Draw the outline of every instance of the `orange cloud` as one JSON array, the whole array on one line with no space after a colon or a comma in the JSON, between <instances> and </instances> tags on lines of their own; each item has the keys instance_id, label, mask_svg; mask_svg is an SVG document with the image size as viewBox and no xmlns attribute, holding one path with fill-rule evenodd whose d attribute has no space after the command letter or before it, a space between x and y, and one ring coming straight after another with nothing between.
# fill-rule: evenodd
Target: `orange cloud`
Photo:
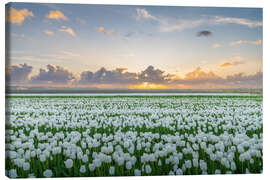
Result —
<instances>
[{"instance_id":1,"label":"orange cloud","mask_svg":"<svg viewBox=\"0 0 270 180\"><path fill-rule=\"evenodd\" d=\"M239 41L235 41L230 43L229 45L232 46L243 44L243 43L255 45L261 45L262 44L262 40L253 41L249 41L245 40L246 41L240 40Z\"/></svg>"},{"instance_id":2,"label":"orange cloud","mask_svg":"<svg viewBox=\"0 0 270 180\"><path fill-rule=\"evenodd\" d=\"M230 58L231 60L230 61L226 61L220 65L220 67L224 67L235 66L246 63L243 61L243 57L241 56L234 56Z\"/></svg>"},{"instance_id":3,"label":"orange cloud","mask_svg":"<svg viewBox=\"0 0 270 180\"><path fill-rule=\"evenodd\" d=\"M127 68L116 68L116 71L123 72L127 70Z\"/></svg>"},{"instance_id":4,"label":"orange cloud","mask_svg":"<svg viewBox=\"0 0 270 180\"><path fill-rule=\"evenodd\" d=\"M215 44L214 45L213 43L212 48L217 48L221 47L221 45L217 43Z\"/></svg>"},{"instance_id":5,"label":"orange cloud","mask_svg":"<svg viewBox=\"0 0 270 180\"><path fill-rule=\"evenodd\" d=\"M225 67L232 66L232 63L228 62L226 62L222 64L221 63L220 67Z\"/></svg>"},{"instance_id":6,"label":"orange cloud","mask_svg":"<svg viewBox=\"0 0 270 180\"><path fill-rule=\"evenodd\" d=\"M46 18L60 20L68 20L68 19L61 11L55 10L56 11L51 11L50 10L49 15L46 16Z\"/></svg>"},{"instance_id":7,"label":"orange cloud","mask_svg":"<svg viewBox=\"0 0 270 180\"><path fill-rule=\"evenodd\" d=\"M48 30L44 30L43 32L48 35L53 35L54 33L52 31Z\"/></svg>"},{"instance_id":8,"label":"orange cloud","mask_svg":"<svg viewBox=\"0 0 270 180\"><path fill-rule=\"evenodd\" d=\"M248 44L257 45L261 45L262 44L262 40L257 40L259 41L247 41Z\"/></svg>"},{"instance_id":9,"label":"orange cloud","mask_svg":"<svg viewBox=\"0 0 270 180\"><path fill-rule=\"evenodd\" d=\"M11 10L7 11L6 16L6 21L8 21L14 24L21 25L26 18L30 17L34 17L34 14L30 11L29 11L26 9L18 10L14 8L10 8L10 9Z\"/></svg>"},{"instance_id":10,"label":"orange cloud","mask_svg":"<svg viewBox=\"0 0 270 180\"><path fill-rule=\"evenodd\" d=\"M187 81L194 80L206 80L219 79L220 77L216 75L216 74L212 72L207 72L209 73L202 71L203 70L199 67L198 66L195 70L186 74L184 80L189 80Z\"/></svg>"},{"instance_id":11,"label":"orange cloud","mask_svg":"<svg viewBox=\"0 0 270 180\"><path fill-rule=\"evenodd\" d=\"M100 26L102 27L100 27L96 30L98 30L98 32L103 33L106 35L111 35L116 34L116 31L114 30L105 30L104 27Z\"/></svg>"},{"instance_id":12,"label":"orange cloud","mask_svg":"<svg viewBox=\"0 0 270 180\"><path fill-rule=\"evenodd\" d=\"M104 30L104 28L103 27L99 27L98 30L99 32L103 32Z\"/></svg>"},{"instance_id":13,"label":"orange cloud","mask_svg":"<svg viewBox=\"0 0 270 180\"><path fill-rule=\"evenodd\" d=\"M63 26L58 30L61 32L65 32L69 34L74 37L76 37L76 35L74 31L70 28L65 26Z\"/></svg>"},{"instance_id":14,"label":"orange cloud","mask_svg":"<svg viewBox=\"0 0 270 180\"><path fill-rule=\"evenodd\" d=\"M230 43L229 45L232 46L239 45L243 43L243 40L238 40L240 41L235 41Z\"/></svg>"}]
</instances>

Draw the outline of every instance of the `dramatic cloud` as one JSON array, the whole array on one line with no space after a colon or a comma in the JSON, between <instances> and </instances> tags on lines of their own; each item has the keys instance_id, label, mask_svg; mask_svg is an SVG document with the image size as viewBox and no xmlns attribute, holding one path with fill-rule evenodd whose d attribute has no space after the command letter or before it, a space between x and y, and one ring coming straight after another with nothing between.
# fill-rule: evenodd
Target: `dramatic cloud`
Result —
<instances>
[{"instance_id":1,"label":"dramatic cloud","mask_svg":"<svg viewBox=\"0 0 270 180\"><path fill-rule=\"evenodd\" d=\"M172 76L168 74L166 76L163 71L159 69L156 69L152 66L148 66L147 68L139 73L126 72L127 68L117 68L114 70L107 70L104 68L102 68L95 72L87 71L82 72L80 76L80 80L75 83L80 84L131 84L146 83L144 82L150 83L163 84L167 84L169 80L170 80Z\"/></svg>"},{"instance_id":2,"label":"dramatic cloud","mask_svg":"<svg viewBox=\"0 0 270 180\"><path fill-rule=\"evenodd\" d=\"M164 73L165 72L159 69L154 69L154 67L152 66L148 66L145 70L140 72L138 76L138 81L143 82L155 83L160 84L167 84L170 79L171 81L171 75L167 74L166 76Z\"/></svg>"},{"instance_id":3,"label":"dramatic cloud","mask_svg":"<svg viewBox=\"0 0 270 180\"><path fill-rule=\"evenodd\" d=\"M230 43L229 45L232 46L239 45L243 43L243 40L238 40L240 41L235 41Z\"/></svg>"},{"instance_id":4,"label":"dramatic cloud","mask_svg":"<svg viewBox=\"0 0 270 180\"><path fill-rule=\"evenodd\" d=\"M32 83L36 83L40 84L45 83L62 84L66 84L67 83L75 78L73 74L66 68L60 66L56 66L51 64L47 64L47 69L44 69L40 68L39 74L35 76L32 77L31 80Z\"/></svg>"},{"instance_id":5,"label":"dramatic cloud","mask_svg":"<svg viewBox=\"0 0 270 180\"><path fill-rule=\"evenodd\" d=\"M11 67L10 68L6 68L6 79L8 83L23 83L27 81L28 79L28 77L31 72L33 67L28 65L25 63L23 64L15 65L11 65Z\"/></svg>"},{"instance_id":6,"label":"dramatic cloud","mask_svg":"<svg viewBox=\"0 0 270 180\"><path fill-rule=\"evenodd\" d=\"M262 72L260 71L254 74L247 75L242 73L233 74L225 77L222 77L213 72L205 72L199 67L192 71L186 74L183 78L175 76L176 75L167 74L163 71L159 69L155 69L153 66L149 66L144 70L138 73L128 72L126 68L117 68L113 70L108 70L103 67L96 72L88 71L83 71L76 80L73 74L66 68L49 64L46 69L40 69L39 74L34 76L29 81L28 77L32 70L32 66L25 64L20 64L18 65L13 65L9 68L6 68L6 78L7 82L18 84L22 83L50 85L74 85L94 87L109 88L125 87L126 88L151 88L155 89L170 88L239 88L262 88ZM234 61L235 62L228 62L222 63L224 67L236 65L242 63Z\"/></svg>"},{"instance_id":7,"label":"dramatic cloud","mask_svg":"<svg viewBox=\"0 0 270 180\"><path fill-rule=\"evenodd\" d=\"M230 75L224 78L219 76L216 74L212 72L205 72L199 67L193 71L186 74L184 78L179 78L172 81L170 82L173 84L178 84L193 87L193 88L200 87L198 88L205 87L210 87L237 88L258 88L258 87L262 88L262 72L258 72L254 74L250 75L244 75L243 73L233 74L235 75Z\"/></svg>"},{"instance_id":8,"label":"dramatic cloud","mask_svg":"<svg viewBox=\"0 0 270 180\"><path fill-rule=\"evenodd\" d=\"M213 44L212 47L213 48L220 48L222 46L220 44L216 43L217 44Z\"/></svg>"},{"instance_id":9,"label":"dramatic cloud","mask_svg":"<svg viewBox=\"0 0 270 180\"><path fill-rule=\"evenodd\" d=\"M139 8L136 9L137 15L137 20L146 19L158 20L155 16L151 15L147 10Z\"/></svg>"},{"instance_id":10,"label":"dramatic cloud","mask_svg":"<svg viewBox=\"0 0 270 180\"><path fill-rule=\"evenodd\" d=\"M250 28L262 26L262 22L258 21L254 21L242 18L237 18L227 17L215 16L214 22L218 24L228 24L228 23L241 25L250 27Z\"/></svg>"},{"instance_id":11,"label":"dramatic cloud","mask_svg":"<svg viewBox=\"0 0 270 180\"><path fill-rule=\"evenodd\" d=\"M118 68L114 70L107 70L104 68L102 68L95 72L87 71L85 71L80 74L80 80L74 83L79 84L128 84L137 83L137 78L136 80L137 75L136 73L124 72L127 69L125 68Z\"/></svg>"},{"instance_id":12,"label":"dramatic cloud","mask_svg":"<svg viewBox=\"0 0 270 180\"><path fill-rule=\"evenodd\" d=\"M199 67L198 66L195 70L186 74L184 79L180 80L177 81L180 83L182 83L190 85L193 84L210 83L216 83L221 80L223 79L214 73L212 72L205 72Z\"/></svg>"},{"instance_id":13,"label":"dramatic cloud","mask_svg":"<svg viewBox=\"0 0 270 180\"><path fill-rule=\"evenodd\" d=\"M34 17L34 14L30 11L26 9L18 10L14 8L11 8L6 11L6 21L10 22L14 24L21 25L24 21L25 19L30 17Z\"/></svg>"},{"instance_id":14,"label":"dramatic cloud","mask_svg":"<svg viewBox=\"0 0 270 180\"><path fill-rule=\"evenodd\" d=\"M54 33L52 31L48 30L44 30L43 32L48 35L53 35Z\"/></svg>"},{"instance_id":15,"label":"dramatic cloud","mask_svg":"<svg viewBox=\"0 0 270 180\"><path fill-rule=\"evenodd\" d=\"M102 33L106 35L111 35L116 34L116 31L114 30L106 30L102 27L99 27L98 30L98 32Z\"/></svg>"},{"instance_id":16,"label":"dramatic cloud","mask_svg":"<svg viewBox=\"0 0 270 180\"><path fill-rule=\"evenodd\" d=\"M51 10L47 16L45 17L49 19L61 20L65 20L65 21L69 19L60 11L56 10L55 11Z\"/></svg>"},{"instance_id":17,"label":"dramatic cloud","mask_svg":"<svg viewBox=\"0 0 270 180\"><path fill-rule=\"evenodd\" d=\"M262 88L263 84L263 74L262 72L258 72L252 75L245 75L242 73L234 74L236 75L227 76L225 80L226 83L236 87L258 87Z\"/></svg>"},{"instance_id":18,"label":"dramatic cloud","mask_svg":"<svg viewBox=\"0 0 270 180\"><path fill-rule=\"evenodd\" d=\"M76 37L76 35L74 31L70 28L65 26L62 26L59 30L60 32L64 32L69 34L74 37Z\"/></svg>"},{"instance_id":19,"label":"dramatic cloud","mask_svg":"<svg viewBox=\"0 0 270 180\"><path fill-rule=\"evenodd\" d=\"M200 37L202 36L207 37L212 35L212 32L207 30L203 30L198 32L197 31L197 36Z\"/></svg>"}]
</instances>

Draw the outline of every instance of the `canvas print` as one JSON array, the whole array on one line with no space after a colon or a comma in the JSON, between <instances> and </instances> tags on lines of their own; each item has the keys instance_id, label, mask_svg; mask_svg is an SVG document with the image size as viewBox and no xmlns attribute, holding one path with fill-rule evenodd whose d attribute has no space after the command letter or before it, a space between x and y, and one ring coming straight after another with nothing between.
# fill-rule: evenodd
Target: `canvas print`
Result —
<instances>
[{"instance_id":1,"label":"canvas print","mask_svg":"<svg viewBox=\"0 0 270 180\"><path fill-rule=\"evenodd\" d=\"M22 3L7 3L6 8L6 73L5 167L6 177L17 178L127 176L141 176L229 174L258 174L263 172L263 109L262 28L262 8L203 7L117 5Z\"/></svg>"}]
</instances>

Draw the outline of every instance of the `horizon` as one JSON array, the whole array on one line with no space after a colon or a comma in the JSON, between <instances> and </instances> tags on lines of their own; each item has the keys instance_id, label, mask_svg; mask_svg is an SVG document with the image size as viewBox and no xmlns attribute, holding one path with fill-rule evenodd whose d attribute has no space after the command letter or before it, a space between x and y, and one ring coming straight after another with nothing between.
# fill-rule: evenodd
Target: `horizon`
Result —
<instances>
[{"instance_id":1,"label":"horizon","mask_svg":"<svg viewBox=\"0 0 270 180\"><path fill-rule=\"evenodd\" d=\"M262 67L262 8L194 7L170 6L104 5L36 3L7 3L6 8L6 33L10 36L6 36L6 81L8 87L32 88L36 87L49 88L78 88L119 89L216 89L262 88L262 80L263 76Z\"/></svg>"}]
</instances>

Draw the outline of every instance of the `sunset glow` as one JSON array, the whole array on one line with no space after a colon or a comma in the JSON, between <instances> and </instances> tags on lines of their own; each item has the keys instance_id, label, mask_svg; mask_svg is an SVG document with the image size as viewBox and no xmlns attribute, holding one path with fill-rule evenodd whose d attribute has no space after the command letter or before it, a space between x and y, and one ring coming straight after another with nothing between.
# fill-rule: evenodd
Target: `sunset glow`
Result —
<instances>
[{"instance_id":1,"label":"sunset glow","mask_svg":"<svg viewBox=\"0 0 270 180\"><path fill-rule=\"evenodd\" d=\"M143 83L138 85L132 85L127 88L132 89L167 89L168 87L168 86L161 84L154 84L146 82Z\"/></svg>"},{"instance_id":2,"label":"sunset glow","mask_svg":"<svg viewBox=\"0 0 270 180\"><path fill-rule=\"evenodd\" d=\"M7 40L9 44L6 49L7 53L6 60L7 64L6 79L10 87L60 87L116 89L120 88L139 89L177 89L208 88L262 88L262 8L218 8L196 7L174 7L99 5L61 4L17 3L9 3L6 7L6 14Z\"/></svg>"}]
</instances>

